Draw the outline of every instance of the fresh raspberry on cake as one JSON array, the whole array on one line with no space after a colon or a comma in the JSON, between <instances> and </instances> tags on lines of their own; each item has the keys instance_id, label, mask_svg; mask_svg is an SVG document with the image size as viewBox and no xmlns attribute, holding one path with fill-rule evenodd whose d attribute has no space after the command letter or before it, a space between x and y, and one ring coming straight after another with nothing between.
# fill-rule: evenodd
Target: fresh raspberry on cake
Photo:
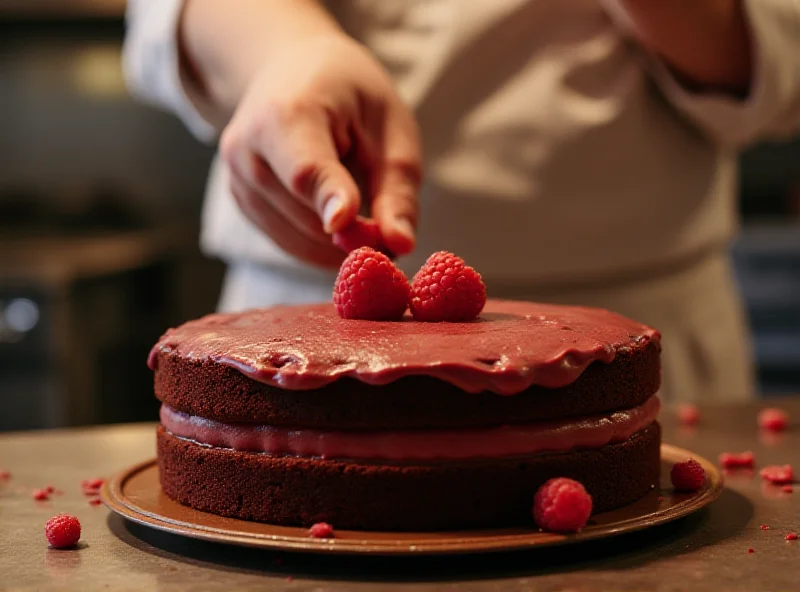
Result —
<instances>
[{"instance_id":1,"label":"fresh raspberry on cake","mask_svg":"<svg viewBox=\"0 0 800 592\"><path fill-rule=\"evenodd\" d=\"M377 222L371 219L364 218L359 216L344 229L332 235L333 244L342 250L348 253L362 247L368 247L386 254L390 255L384 244Z\"/></svg>"},{"instance_id":2,"label":"fresh raspberry on cake","mask_svg":"<svg viewBox=\"0 0 800 592\"><path fill-rule=\"evenodd\" d=\"M65 548L75 546L80 539L81 531L81 526L79 521L76 517L64 514L60 514L52 518L46 523L45 530L46 537L51 546L55 548Z\"/></svg>"},{"instance_id":3,"label":"fresh raspberry on cake","mask_svg":"<svg viewBox=\"0 0 800 592\"><path fill-rule=\"evenodd\" d=\"M408 305L409 289L407 278L387 256L369 247L363 247L351 252L342 264L334 287L333 300L340 317L347 319L378 320L397 320L402 317Z\"/></svg>"},{"instance_id":4,"label":"fresh raspberry on cake","mask_svg":"<svg viewBox=\"0 0 800 592\"><path fill-rule=\"evenodd\" d=\"M791 483L793 480L793 471L791 465L786 464L782 466L778 465L766 466L760 472L760 476L765 480L777 485L783 485Z\"/></svg>"},{"instance_id":5,"label":"fresh raspberry on cake","mask_svg":"<svg viewBox=\"0 0 800 592\"><path fill-rule=\"evenodd\" d=\"M670 475L672 484L677 491L683 491L690 492L699 490L703 486L705 479L705 472L701 465L694 459L687 459L673 465Z\"/></svg>"},{"instance_id":6,"label":"fresh raspberry on cake","mask_svg":"<svg viewBox=\"0 0 800 592\"><path fill-rule=\"evenodd\" d=\"M759 427L762 429L776 432L785 430L789 422L788 414L781 409L773 408L767 408L759 412L757 419Z\"/></svg>"},{"instance_id":7,"label":"fresh raspberry on cake","mask_svg":"<svg viewBox=\"0 0 800 592\"><path fill-rule=\"evenodd\" d=\"M566 533L580 531L586 524L592 512L592 499L581 483L567 478L555 478L549 480L537 490L534 500L533 513L535 523L545 530Z\"/></svg>"},{"instance_id":8,"label":"fresh raspberry on cake","mask_svg":"<svg viewBox=\"0 0 800 592\"><path fill-rule=\"evenodd\" d=\"M452 253L443 251L432 254L414 277L412 282L410 308L414 318L420 321L433 322L448 321L453 322L474 320L480 313L486 304L486 289L481 277L472 267L467 266L463 260Z\"/></svg>"}]
</instances>

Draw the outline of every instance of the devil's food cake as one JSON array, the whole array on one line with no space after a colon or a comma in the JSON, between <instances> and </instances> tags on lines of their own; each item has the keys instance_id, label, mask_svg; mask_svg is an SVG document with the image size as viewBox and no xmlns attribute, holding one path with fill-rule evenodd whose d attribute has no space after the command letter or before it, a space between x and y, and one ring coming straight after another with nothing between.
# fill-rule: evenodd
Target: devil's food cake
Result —
<instances>
[{"instance_id":1,"label":"devil's food cake","mask_svg":"<svg viewBox=\"0 0 800 592\"><path fill-rule=\"evenodd\" d=\"M330 304L279 307L236 314L211 315L168 331L151 352L150 363L155 372L155 393L163 403L158 434L158 461L163 492L183 504L220 515L283 525L307 526L325 520L340 529L393 530L457 529L532 524L531 507L535 490L552 476L568 477L581 482L593 498L595 513L632 503L659 482L660 427L657 421L661 355L657 331L604 310L490 300L478 320L464 323L380 322L341 319Z\"/></svg>"}]
</instances>

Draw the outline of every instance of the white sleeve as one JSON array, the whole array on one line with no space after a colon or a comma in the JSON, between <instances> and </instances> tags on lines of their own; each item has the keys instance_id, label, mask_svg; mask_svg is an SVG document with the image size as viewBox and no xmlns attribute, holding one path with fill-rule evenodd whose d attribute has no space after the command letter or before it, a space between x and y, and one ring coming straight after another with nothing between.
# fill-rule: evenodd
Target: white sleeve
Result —
<instances>
[{"instance_id":1,"label":"white sleeve","mask_svg":"<svg viewBox=\"0 0 800 592\"><path fill-rule=\"evenodd\" d=\"M198 102L191 99L192 92L186 84L180 66L177 36L178 24L184 0L129 0L126 15L126 32L123 50L123 69L128 87L134 96L146 102L173 111L199 140L206 142L214 141L217 134L215 129L197 108Z\"/></svg>"},{"instance_id":2,"label":"white sleeve","mask_svg":"<svg viewBox=\"0 0 800 592\"><path fill-rule=\"evenodd\" d=\"M747 97L739 99L723 93L691 91L679 83L665 65L652 55L648 60L653 77L668 101L700 128L720 143L735 149L761 139L788 137L800 130L800 0L742 0L750 30L753 49L753 73L751 89ZM614 0L605 0L605 4L614 20L623 26L632 26Z\"/></svg>"}]
</instances>

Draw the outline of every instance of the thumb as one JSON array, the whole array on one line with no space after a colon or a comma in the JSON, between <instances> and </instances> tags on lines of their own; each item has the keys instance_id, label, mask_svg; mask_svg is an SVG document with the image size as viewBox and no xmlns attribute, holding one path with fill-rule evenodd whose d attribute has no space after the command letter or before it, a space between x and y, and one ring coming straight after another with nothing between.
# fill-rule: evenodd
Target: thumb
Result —
<instances>
[{"instance_id":1,"label":"thumb","mask_svg":"<svg viewBox=\"0 0 800 592\"><path fill-rule=\"evenodd\" d=\"M373 217L379 225L384 242L390 251L398 255L406 254L412 251L415 245L415 232L418 214L418 196L422 173L422 161L418 130L415 121L403 106L401 111L392 115L387 122L384 140L383 160L377 166L374 172L371 211Z\"/></svg>"}]
</instances>

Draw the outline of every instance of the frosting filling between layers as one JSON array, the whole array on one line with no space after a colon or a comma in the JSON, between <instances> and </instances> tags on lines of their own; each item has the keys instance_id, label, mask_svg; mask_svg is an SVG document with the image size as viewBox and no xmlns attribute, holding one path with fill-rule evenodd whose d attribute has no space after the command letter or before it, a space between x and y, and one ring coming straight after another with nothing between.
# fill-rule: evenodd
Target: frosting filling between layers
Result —
<instances>
[{"instance_id":1,"label":"frosting filling between layers","mask_svg":"<svg viewBox=\"0 0 800 592\"><path fill-rule=\"evenodd\" d=\"M626 440L656 420L661 401L654 395L641 405L633 408L594 416L536 423L480 428L429 430L341 431L225 423L183 413L162 404L160 415L162 425L174 435L204 445L272 455L327 459L372 460L397 462L499 458L597 448Z\"/></svg>"}]
</instances>

